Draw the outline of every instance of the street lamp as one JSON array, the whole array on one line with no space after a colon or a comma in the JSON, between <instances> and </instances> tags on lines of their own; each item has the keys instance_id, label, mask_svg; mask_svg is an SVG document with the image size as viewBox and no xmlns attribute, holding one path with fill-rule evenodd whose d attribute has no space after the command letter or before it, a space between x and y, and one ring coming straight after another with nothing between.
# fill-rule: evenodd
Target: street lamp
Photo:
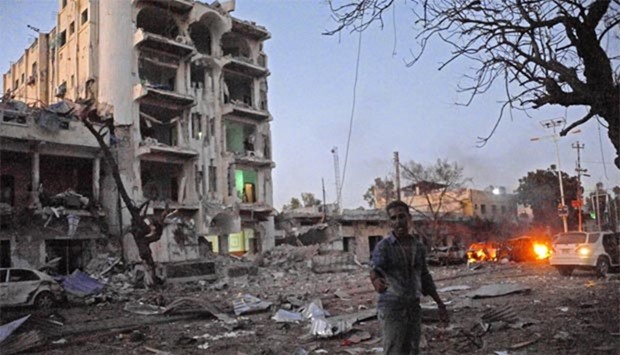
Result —
<instances>
[{"instance_id":1,"label":"street lamp","mask_svg":"<svg viewBox=\"0 0 620 355\"><path fill-rule=\"evenodd\" d=\"M556 150L557 164L558 176L560 191L560 205L558 208L558 215L562 218L563 224L563 229L565 233L568 232L567 220L568 214L568 210L565 204L564 191L563 186L563 182L561 172L560 157L558 144L559 136L556 132L556 127L565 125L566 121L564 118L556 118L554 119L544 120L540 122L543 127L547 129L551 128L553 130L553 134L551 136L543 137L542 138L552 138L554 142ZM531 141L536 141L542 139L540 138L531 138ZM580 131L576 131L573 133L577 133Z\"/></svg>"}]
</instances>

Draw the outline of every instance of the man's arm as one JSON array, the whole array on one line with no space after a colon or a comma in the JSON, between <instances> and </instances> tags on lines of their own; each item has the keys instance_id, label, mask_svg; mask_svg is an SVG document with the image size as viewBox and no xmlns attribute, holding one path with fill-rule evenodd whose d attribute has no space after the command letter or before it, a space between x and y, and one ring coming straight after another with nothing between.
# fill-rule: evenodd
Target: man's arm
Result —
<instances>
[{"instance_id":1,"label":"man's arm","mask_svg":"<svg viewBox=\"0 0 620 355\"><path fill-rule=\"evenodd\" d=\"M420 250L422 262L421 273L422 294L430 296L436 303L438 307L439 311L439 317L441 321L446 322L449 320L447 311L445 305L438 294L432 276L429 271L427 266L426 259L425 251L423 247L419 247L418 250Z\"/></svg>"},{"instance_id":2,"label":"man's arm","mask_svg":"<svg viewBox=\"0 0 620 355\"><path fill-rule=\"evenodd\" d=\"M384 251L382 247L382 243L380 241L375 247L371 255L371 263L373 268L370 272L370 279L373 286L376 292L381 293L386 292L388 285L383 269L385 266L386 260Z\"/></svg>"},{"instance_id":3,"label":"man's arm","mask_svg":"<svg viewBox=\"0 0 620 355\"><path fill-rule=\"evenodd\" d=\"M385 292L387 289L388 285L386 280L384 276L377 270L371 270L370 273L370 279L373 286L376 292L381 293Z\"/></svg>"}]
</instances>

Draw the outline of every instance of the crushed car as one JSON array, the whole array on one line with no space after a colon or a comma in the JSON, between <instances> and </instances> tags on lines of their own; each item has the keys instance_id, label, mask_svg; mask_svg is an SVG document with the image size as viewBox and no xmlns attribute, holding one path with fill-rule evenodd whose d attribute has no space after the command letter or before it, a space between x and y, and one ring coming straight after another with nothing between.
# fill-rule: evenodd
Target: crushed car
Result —
<instances>
[{"instance_id":1,"label":"crushed car","mask_svg":"<svg viewBox=\"0 0 620 355\"><path fill-rule=\"evenodd\" d=\"M427 257L427 263L430 265L451 265L462 264L467 262L467 257L466 250L458 246L455 245L451 246L439 246L433 247Z\"/></svg>"},{"instance_id":2,"label":"crushed car","mask_svg":"<svg viewBox=\"0 0 620 355\"><path fill-rule=\"evenodd\" d=\"M41 308L49 308L63 301L64 297L63 289L52 277L47 274L37 270L24 268L0 268L0 307L19 306L35 306Z\"/></svg>"}]
</instances>

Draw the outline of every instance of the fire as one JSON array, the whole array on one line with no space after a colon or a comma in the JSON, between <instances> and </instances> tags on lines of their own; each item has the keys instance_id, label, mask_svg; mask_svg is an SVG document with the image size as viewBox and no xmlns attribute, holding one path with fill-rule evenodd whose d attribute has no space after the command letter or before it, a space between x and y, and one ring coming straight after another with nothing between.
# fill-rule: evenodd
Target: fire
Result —
<instances>
[{"instance_id":1,"label":"fire","mask_svg":"<svg viewBox=\"0 0 620 355\"><path fill-rule=\"evenodd\" d=\"M534 252L536 256L537 260L542 260L547 259L550 255L550 249L547 245L539 243L534 243L533 248L534 248Z\"/></svg>"},{"instance_id":2,"label":"fire","mask_svg":"<svg viewBox=\"0 0 620 355\"><path fill-rule=\"evenodd\" d=\"M467 252L468 262L470 263L486 261L496 261L498 248L494 243L473 243L469 248Z\"/></svg>"}]
</instances>

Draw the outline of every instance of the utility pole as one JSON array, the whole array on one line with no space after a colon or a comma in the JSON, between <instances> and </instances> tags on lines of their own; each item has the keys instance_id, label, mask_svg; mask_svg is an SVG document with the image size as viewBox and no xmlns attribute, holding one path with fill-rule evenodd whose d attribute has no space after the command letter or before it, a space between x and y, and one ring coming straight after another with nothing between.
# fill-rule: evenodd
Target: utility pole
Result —
<instances>
[{"instance_id":1,"label":"utility pole","mask_svg":"<svg viewBox=\"0 0 620 355\"><path fill-rule=\"evenodd\" d=\"M565 233L568 232L567 219L568 215L568 211L565 202L564 196L563 183L561 173L560 157L558 143L559 138L556 132L556 127L563 126L567 121L563 118L556 118L554 119L544 120L540 122L543 127L547 129L551 128L553 130L553 134L551 137L555 143L557 160L558 175L560 191L560 204L558 208L558 215L562 218L563 224L563 230ZM534 138L530 140L538 140L538 138Z\"/></svg>"},{"instance_id":2,"label":"utility pole","mask_svg":"<svg viewBox=\"0 0 620 355\"><path fill-rule=\"evenodd\" d=\"M580 150L584 149L585 144L580 144L578 141L570 145L572 148L577 150L577 158L576 167L575 171L577 172L578 180L578 190L577 201L572 205L577 209L578 213L578 231L583 231L582 215L583 197L581 179L582 172L584 176L588 176L586 173L588 169L582 169L580 163Z\"/></svg>"},{"instance_id":3,"label":"utility pole","mask_svg":"<svg viewBox=\"0 0 620 355\"><path fill-rule=\"evenodd\" d=\"M326 212L327 214L326 207L326 194L325 187L324 178L322 178L322 186L323 204L323 222L325 222L326 218Z\"/></svg>"},{"instance_id":4,"label":"utility pole","mask_svg":"<svg viewBox=\"0 0 620 355\"><path fill-rule=\"evenodd\" d=\"M337 209L339 213L341 210L341 194L340 173L339 164L338 149L337 147L333 147L331 151L333 155L334 164L335 178L336 191L337 201L336 199Z\"/></svg>"},{"instance_id":5,"label":"utility pole","mask_svg":"<svg viewBox=\"0 0 620 355\"><path fill-rule=\"evenodd\" d=\"M401 200L400 178L400 167L399 156L399 152L395 151L394 154L395 175L395 182L396 188L397 200Z\"/></svg>"}]
</instances>

